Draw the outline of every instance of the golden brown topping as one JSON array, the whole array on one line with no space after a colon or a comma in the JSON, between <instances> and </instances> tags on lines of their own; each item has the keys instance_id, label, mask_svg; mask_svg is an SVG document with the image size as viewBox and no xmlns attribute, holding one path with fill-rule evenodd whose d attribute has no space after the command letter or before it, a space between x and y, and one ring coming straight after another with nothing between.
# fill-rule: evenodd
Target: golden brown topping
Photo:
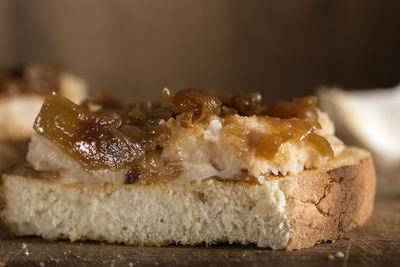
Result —
<instances>
[{"instance_id":1,"label":"golden brown topping","mask_svg":"<svg viewBox=\"0 0 400 267\"><path fill-rule=\"evenodd\" d=\"M184 118L180 121L183 127L187 127L201 121L209 116L213 114L219 115L222 103L217 97L204 90L196 89L188 89L182 90L173 95L168 88L164 88L162 92L164 97L171 106L177 111L184 114Z\"/></svg>"},{"instance_id":2,"label":"golden brown topping","mask_svg":"<svg viewBox=\"0 0 400 267\"><path fill-rule=\"evenodd\" d=\"M316 148L321 154L321 155L325 155L331 157L335 156L334 155L333 151L331 146L327 140L321 136L314 133L311 133L311 134L307 136L305 140Z\"/></svg>"},{"instance_id":3,"label":"golden brown topping","mask_svg":"<svg viewBox=\"0 0 400 267\"><path fill-rule=\"evenodd\" d=\"M112 97L110 95L103 91L99 91L96 96L94 103L101 106L102 108L111 109L118 109L122 106L120 102Z\"/></svg>"},{"instance_id":4,"label":"golden brown topping","mask_svg":"<svg viewBox=\"0 0 400 267\"><path fill-rule=\"evenodd\" d=\"M256 148L256 155L264 157L268 159L272 159L278 151L279 147L285 142L292 140L309 143L314 146L324 156L333 156L333 152L331 146L326 140L326 139L314 133L316 129L322 128L316 120L295 118L287 119L272 118L267 116L263 118L269 126L269 134L265 135L261 141L258 144Z\"/></svg>"},{"instance_id":5,"label":"golden brown topping","mask_svg":"<svg viewBox=\"0 0 400 267\"><path fill-rule=\"evenodd\" d=\"M292 102L281 102L269 108L262 108L261 103L261 95L257 93L238 95L223 101L206 91L195 89L186 89L173 94L165 87L162 93L173 110L160 104L147 102L132 104L125 107L107 95L100 93L95 100L85 102L79 106L54 93L46 98L41 110L35 121L34 127L37 133L46 137L63 148L88 169L107 168L125 168L129 170L126 175L125 183L151 183L158 179L161 170L164 177L173 177L179 175L181 168L162 161L160 156L165 142L171 138L171 130L163 123L180 114L181 126L186 127L193 126L203 121L211 115L217 115L225 118L227 132L251 143L244 149L255 148L256 156L273 159L282 144L291 140L298 142L303 142L312 146L323 156L333 156L332 148L326 139L314 132L321 127L317 121L316 99L312 97L296 99ZM260 134L250 134L249 130L240 123L235 123L234 120L243 120L242 116L231 116L237 114L246 116L257 115L257 121L262 124Z\"/></svg>"},{"instance_id":6,"label":"golden brown topping","mask_svg":"<svg viewBox=\"0 0 400 267\"><path fill-rule=\"evenodd\" d=\"M269 107L264 107L262 104L262 97L260 93L257 92L253 93L241 94L228 98L222 97L223 106L222 107L222 116L237 114L244 116L259 115L281 118L282 119L296 118L307 119L312 119L316 120L318 118L316 110L316 97L307 97L296 99L292 102L281 102Z\"/></svg>"},{"instance_id":7,"label":"golden brown topping","mask_svg":"<svg viewBox=\"0 0 400 267\"><path fill-rule=\"evenodd\" d=\"M242 94L234 96L227 100L223 101L225 107L232 108L236 110L241 115L248 116L256 114L260 111L260 106L262 99L262 97L260 93L256 92L257 93L252 93Z\"/></svg>"},{"instance_id":8,"label":"golden brown topping","mask_svg":"<svg viewBox=\"0 0 400 267\"><path fill-rule=\"evenodd\" d=\"M81 106L76 105L68 100L55 94L52 94L46 98L41 110L35 121L34 127L36 132L48 138L65 149L87 168L95 168L108 167L117 168L133 164L138 159L144 156L146 152L153 150L160 144L169 138L170 134L169 129L159 124L160 118L154 116L149 118L145 113L146 122L136 125L128 119L124 119L116 112L100 112L95 113L88 110Z\"/></svg>"},{"instance_id":9,"label":"golden brown topping","mask_svg":"<svg viewBox=\"0 0 400 267\"><path fill-rule=\"evenodd\" d=\"M306 97L298 99L294 99L294 101L290 102L283 101L276 104L272 106L267 108L260 113L260 115L267 115L271 117L275 117L283 119L293 118L295 117L303 119L309 119L318 120L318 115L316 109L316 101L317 103L316 97L312 96L310 97Z\"/></svg>"},{"instance_id":10,"label":"golden brown topping","mask_svg":"<svg viewBox=\"0 0 400 267\"><path fill-rule=\"evenodd\" d=\"M46 98L39 114L36 119L34 126L36 132L46 137L61 146L74 156L85 166L91 168L96 168L105 166L114 167L121 167L143 156L145 151L142 144L122 133L119 129L121 125L121 117L116 113L108 115L100 114L95 114L55 94L52 94Z\"/></svg>"},{"instance_id":11,"label":"golden brown topping","mask_svg":"<svg viewBox=\"0 0 400 267\"><path fill-rule=\"evenodd\" d=\"M137 103L133 103L129 104L129 106L131 109L135 109L139 110L143 112L148 112L153 110L154 109L161 107L161 104L156 102L139 102Z\"/></svg>"},{"instance_id":12,"label":"golden brown topping","mask_svg":"<svg viewBox=\"0 0 400 267\"><path fill-rule=\"evenodd\" d=\"M223 105L221 109L221 117L222 117L238 114L238 111L236 109L228 107L228 106Z\"/></svg>"},{"instance_id":13,"label":"golden brown topping","mask_svg":"<svg viewBox=\"0 0 400 267\"><path fill-rule=\"evenodd\" d=\"M256 156L263 157L268 159L272 159L278 151L279 148L282 142L279 137L272 136L268 134L263 137L263 138L257 146L256 149Z\"/></svg>"}]
</instances>

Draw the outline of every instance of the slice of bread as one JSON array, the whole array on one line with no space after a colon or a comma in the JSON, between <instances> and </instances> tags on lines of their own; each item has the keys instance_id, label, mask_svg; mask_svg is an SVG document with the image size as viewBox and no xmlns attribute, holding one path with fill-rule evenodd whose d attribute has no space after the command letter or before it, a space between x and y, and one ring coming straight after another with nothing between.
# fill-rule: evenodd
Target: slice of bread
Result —
<instances>
[{"instance_id":1,"label":"slice of bread","mask_svg":"<svg viewBox=\"0 0 400 267\"><path fill-rule=\"evenodd\" d=\"M150 185L132 184L107 184L103 186L83 184L62 184L54 175L32 172L30 176L22 167L11 174L3 175L0 188L1 206L1 217L15 236L36 235L49 239L68 238L72 240L99 240L139 245L194 244L225 242L245 244L253 243L260 247L270 247L274 249L297 249L309 247L321 242L336 239L355 227L364 223L372 212L375 188L375 172L370 153L357 148L347 147L341 154L319 169L305 171L293 176L270 176L262 183L208 179L201 182L179 183L155 183Z\"/></svg>"}]
</instances>

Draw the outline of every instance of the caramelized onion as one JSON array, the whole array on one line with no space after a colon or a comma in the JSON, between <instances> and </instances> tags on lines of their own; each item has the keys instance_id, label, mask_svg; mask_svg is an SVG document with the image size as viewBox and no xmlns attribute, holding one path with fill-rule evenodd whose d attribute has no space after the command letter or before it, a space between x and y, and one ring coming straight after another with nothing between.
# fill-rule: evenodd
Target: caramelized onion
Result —
<instances>
[{"instance_id":1,"label":"caramelized onion","mask_svg":"<svg viewBox=\"0 0 400 267\"><path fill-rule=\"evenodd\" d=\"M282 142L281 138L277 138L276 136L272 136L268 134L263 137L263 138L257 146L256 149L256 156L264 157L268 159L272 159L278 151L279 148Z\"/></svg>"},{"instance_id":2,"label":"caramelized onion","mask_svg":"<svg viewBox=\"0 0 400 267\"><path fill-rule=\"evenodd\" d=\"M224 101L224 105L230 108L236 109L240 115L248 116L253 115L258 113L260 109L260 105L262 100L262 97L260 93L256 92L254 93L250 93L237 95L232 97L229 99Z\"/></svg>"},{"instance_id":3,"label":"caramelized onion","mask_svg":"<svg viewBox=\"0 0 400 267\"><path fill-rule=\"evenodd\" d=\"M301 120L297 118L289 119L282 119L266 117L264 119L267 123L269 129L268 130L269 134L266 135L257 146L256 151L256 155L265 157L269 159L272 159L278 151L280 145L292 139L299 141L303 140L316 129L320 126L317 122L310 120Z\"/></svg>"},{"instance_id":4,"label":"caramelized onion","mask_svg":"<svg viewBox=\"0 0 400 267\"><path fill-rule=\"evenodd\" d=\"M268 159L272 159L278 151L279 147L285 142L290 140L294 140L297 142L306 142L314 146L319 153L324 156L332 157L333 153L332 149L328 141L321 136L317 135L314 131L321 128L320 124L316 120L310 119L301 119L297 118L285 119L274 118L266 116L264 119L267 123L269 127L269 133L259 143L256 148L256 155L264 157Z\"/></svg>"},{"instance_id":5,"label":"caramelized onion","mask_svg":"<svg viewBox=\"0 0 400 267\"><path fill-rule=\"evenodd\" d=\"M171 134L168 128L160 124L161 120L169 118L172 113L166 109L157 109L146 112L142 112L137 109L130 110L125 116L113 111L99 109L96 113L92 112L81 106L76 105L68 100L53 93L47 97L35 122L34 127L37 133L46 137L57 144L62 147L80 162L88 169L105 168L105 167L118 168L126 166L135 166L137 160L143 157L149 151L155 150L157 146L169 139Z\"/></svg>"},{"instance_id":6,"label":"caramelized onion","mask_svg":"<svg viewBox=\"0 0 400 267\"><path fill-rule=\"evenodd\" d=\"M296 117L297 118L318 120L318 115L316 109L316 104L317 102L316 97L312 96L310 97L306 97L297 99L297 98L290 102L283 101L276 104L263 110L259 115L267 115L271 117L275 117L283 119L287 119Z\"/></svg>"},{"instance_id":7,"label":"caramelized onion","mask_svg":"<svg viewBox=\"0 0 400 267\"><path fill-rule=\"evenodd\" d=\"M305 140L310 144L314 146L322 155L325 155L333 158L334 154L331 146L327 140L321 136L314 133L311 133L311 134L307 136Z\"/></svg>"},{"instance_id":8,"label":"caramelized onion","mask_svg":"<svg viewBox=\"0 0 400 267\"><path fill-rule=\"evenodd\" d=\"M238 95L223 101L206 91L197 89L186 89L173 94L166 87L162 93L171 108L148 102L138 103L124 107L117 101L105 95L100 94L94 102L88 101L81 106L76 105L68 100L54 93L47 97L35 122L34 127L37 133L46 137L63 148L88 169L105 168L117 168L126 167L128 170L126 183L140 182L147 183L154 180L161 165L167 175L178 175L180 168L171 166L164 166L160 156L163 144L171 137L171 130L163 124L172 117L181 114L181 126L186 127L192 126L215 114L223 117L227 120L238 118L235 114L248 116L256 115L265 127L265 134L250 140L256 149L256 156L273 159L283 143L290 141L303 142L311 145L323 156L333 156L332 148L326 139L314 132L321 127L318 122L318 115L316 109L316 99L312 97L296 99L292 102L281 102L269 108L261 108L261 95L257 93ZM232 122L228 129L232 134L242 137L249 134L248 129Z\"/></svg>"},{"instance_id":9,"label":"caramelized onion","mask_svg":"<svg viewBox=\"0 0 400 267\"><path fill-rule=\"evenodd\" d=\"M168 88L164 88L162 92L164 97L171 106L177 111L184 114L184 117L181 121L182 126L187 127L201 121L207 117L213 114L219 114L222 104L220 100L215 96L204 90L196 89L188 89L182 90L176 93L177 94L172 94Z\"/></svg>"},{"instance_id":10,"label":"caramelized onion","mask_svg":"<svg viewBox=\"0 0 400 267\"><path fill-rule=\"evenodd\" d=\"M125 165L143 156L145 152L142 145L131 138L124 134L118 129L121 125L121 118L117 115L112 116L100 114L95 114L73 103L66 99L55 94L51 94L46 98L39 114L36 119L34 126L36 132L46 137L62 147L76 158L85 166L91 168L96 168L106 166L117 168Z\"/></svg>"},{"instance_id":11,"label":"caramelized onion","mask_svg":"<svg viewBox=\"0 0 400 267\"><path fill-rule=\"evenodd\" d=\"M118 109L122 107L121 103L115 99L107 93L103 91L99 91L96 96L95 103L102 106L102 108L111 109Z\"/></svg>"}]
</instances>

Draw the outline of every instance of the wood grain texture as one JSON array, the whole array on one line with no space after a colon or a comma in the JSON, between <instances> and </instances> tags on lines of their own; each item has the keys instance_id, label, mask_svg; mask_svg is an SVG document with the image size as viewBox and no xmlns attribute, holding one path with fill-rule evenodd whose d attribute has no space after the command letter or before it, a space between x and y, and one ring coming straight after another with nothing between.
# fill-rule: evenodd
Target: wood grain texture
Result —
<instances>
[{"instance_id":1,"label":"wood grain texture","mask_svg":"<svg viewBox=\"0 0 400 267\"><path fill-rule=\"evenodd\" d=\"M208 247L202 246L137 247L131 246L105 244L93 242L79 242L71 243L67 241L50 242L40 238L23 238L13 239L3 231L0 243L0 262L12 266L24 266L28 264L34 266L131 266L148 265L169 266L173 265L188 266L265 266L269 265L276 266L379 266L385 264L389 266L397 266L400 261L400 194L392 194L390 195L378 195L374 212L365 225L350 232L335 243L321 244L312 248L295 251L274 251L267 249L261 249L254 246L237 246L221 245ZM343 252L344 258L335 257L336 252Z\"/></svg>"}]
</instances>

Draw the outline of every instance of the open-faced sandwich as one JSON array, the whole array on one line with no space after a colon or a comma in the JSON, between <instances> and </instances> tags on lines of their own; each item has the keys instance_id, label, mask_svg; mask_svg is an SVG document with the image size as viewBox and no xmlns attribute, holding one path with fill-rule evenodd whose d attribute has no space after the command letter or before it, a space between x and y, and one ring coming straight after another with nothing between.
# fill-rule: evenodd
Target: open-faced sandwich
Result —
<instances>
[{"instance_id":1,"label":"open-faced sandwich","mask_svg":"<svg viewBox=\"0 0 400 267\"><path fill-rule=\"evenodd\" d=\"M76 76L66 72L55 66L51 65L29 65L10 71L0 71L0 172L2 171L25 156L26 152L26 146L30 137L34 132L32 126L36 116L39 111L45 96L53 91L78 103L86 97L87 93L86 85L84 81Z\"/></svg>"},{"instance_id":2,"label":"open-faced sandwich","mask_svg":"<svg viewBox=\"0 0 400 267\"><path fill-rule=\"evenodd\" d=\"M34 124L36 134L31 139L26 163L3 177L0 189L2 218L14 235L38 235L48 239L67 238L71 240L101 240L141 245L194 244L225 242L245 244L253 243L258 246L276 249L298 249L312 246L317 243L338 238L356 226L364 223L372 211L375 187L375 173L371 156L368 152L358 148L345 146L334 134L334 127L328 116L317 108L315 97L296 99L292 102L281 102L269 107L262 106L260 93L247 94L230 97L217 97L206 91L195 89L188 89L173 93L165 87L163 94L167 104L138 103L125 106L105 96L77 105L55 93L46 98Z\"/></svg>"}]
</instances>

